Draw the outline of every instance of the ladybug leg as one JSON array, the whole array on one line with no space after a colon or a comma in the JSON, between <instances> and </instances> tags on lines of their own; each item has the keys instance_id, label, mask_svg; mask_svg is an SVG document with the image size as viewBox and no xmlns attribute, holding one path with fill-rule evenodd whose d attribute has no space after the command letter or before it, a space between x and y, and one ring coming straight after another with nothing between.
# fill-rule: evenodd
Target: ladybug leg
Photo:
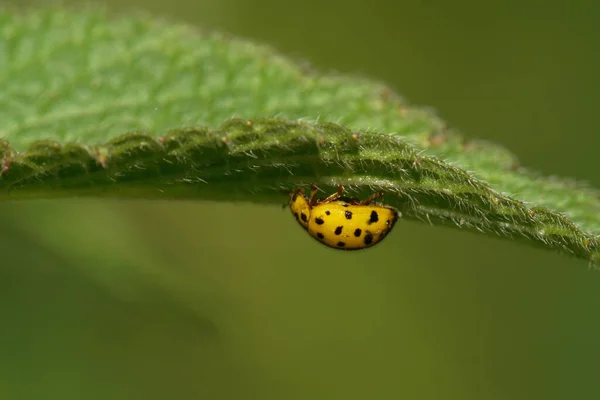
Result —
<instances>
[{"instance_id":1,"label":"ladybug leg","mask_svg":"<svg viewBox=\"0 0 600 400\"><path fill-rule=\"evenodd\" d=\"M338 186L338 191L335 193L319 201L323 203L335 201L341 197L344 191L344 189L342 185L340 183Z\"/></svg>"},{"instance_id":2,"label":"ladybug leg","mask_svg":"<svg viewBox=\"0 0 600 400\"><path fill-rule=\"evenodd\" d=\"M315 198L316 195L318 191L318 187L314 184L312 184L311 187L311 193L308 200L310 206L314 206L317 202L317 201Z\"/></svg>"},{"instance_id":3,"label":"ladybug leg","mask_svg":"<svg viewBox=\"0 0 600 400\"><path fill-rule=\"evenodd\" d=\"M360 203L360 205L368 205L374 201L376 199L382 196L383 196L384 192L382 191L378 191L365 200Z\"/></svg>"}]
</instances>

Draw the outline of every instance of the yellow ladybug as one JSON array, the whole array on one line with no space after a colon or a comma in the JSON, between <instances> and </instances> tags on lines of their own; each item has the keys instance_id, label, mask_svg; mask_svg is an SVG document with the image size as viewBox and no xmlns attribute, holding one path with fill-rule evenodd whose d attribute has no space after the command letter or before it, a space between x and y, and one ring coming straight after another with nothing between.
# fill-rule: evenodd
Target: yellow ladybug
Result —
<instances>
[{"instance_id":1,"label":"yellow ladybug","mask_svg":"<svg viewBox=\"0 0 600 400\"><path fill-rule=\"evenodd\" d=\"M344 189L340 184L337 192L323 199L316 199L317 187L313 185L309 199L302 188L297 188L290 193L290 209L300 225L306 229L308 233L320 242L330 247L346 250L357 250L370 247L382 241L394 226L400 214L396 209L385 205L373 204L374 200L383 195L383 192L377 192L364 201L342 197Z\"/></svg>"}]
</instances>

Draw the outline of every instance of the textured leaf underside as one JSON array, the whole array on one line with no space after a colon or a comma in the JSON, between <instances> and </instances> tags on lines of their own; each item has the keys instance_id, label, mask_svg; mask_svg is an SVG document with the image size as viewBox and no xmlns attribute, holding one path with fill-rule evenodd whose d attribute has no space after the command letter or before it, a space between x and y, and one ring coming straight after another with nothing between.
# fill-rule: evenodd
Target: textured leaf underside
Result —
<instances>
[{"instance_id":1,"label":"textured leaf underside","mask_svg":"<svg viewBox=\"0 0 600 400\"><path fill-rule=\"evenodd\" d=\"M520 167L509 151L491 144L468 140L449 131L441 120L427 110L408 106L385 85L352 77L319 74L260 45L216 34L203 34L189 27L161 22L145 16L111 17L97 10L69 10L48 9L20 14L0 10L0 200L81 195L156 198L189 198L230 201L247 201L281 204L287 200L286 193L297 185L318 184L327 195L341 182L353 196L364 197L379 189L386 191L384 202L398 208L404 217L512 238L565 252L595 263L600 257L600 197L596 191L565 180L542 178Z\"/></svg>"}]
</instances>

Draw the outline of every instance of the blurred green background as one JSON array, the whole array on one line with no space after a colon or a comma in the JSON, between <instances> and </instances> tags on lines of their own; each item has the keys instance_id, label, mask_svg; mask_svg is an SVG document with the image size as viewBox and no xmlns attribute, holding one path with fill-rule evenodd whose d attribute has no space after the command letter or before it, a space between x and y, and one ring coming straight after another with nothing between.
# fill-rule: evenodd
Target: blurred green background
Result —
<instances>
[{"instance_id":1,"label":"blurred green background","mask_svg":"<svg viewBox=\"0 0 600 400\"><path fill-rule=\"evenodd\" d=\"M0 399L368 399L591 399L600 396L597 365L600 358L600 274L579 261L519 244L403 221L383 244L366 252L339 252L320 246L303 232L285 209L241 204L70 199L0 203ZM142 9L159 16L268 43L292 57L309 61L321 71L336 70L386 81L414 104L433 106L445 120L468 135L498 142L512 149L525 165L548 174L576 177L599 187L597 109L600 105L600 37L597 33L600 3L575 0L480 2L472 0L356 1L308 1L300 2L224 0L119 1L102 2L113 12ZM11 5L36 4L14 0Z\"/></svg>"}]
</instances>

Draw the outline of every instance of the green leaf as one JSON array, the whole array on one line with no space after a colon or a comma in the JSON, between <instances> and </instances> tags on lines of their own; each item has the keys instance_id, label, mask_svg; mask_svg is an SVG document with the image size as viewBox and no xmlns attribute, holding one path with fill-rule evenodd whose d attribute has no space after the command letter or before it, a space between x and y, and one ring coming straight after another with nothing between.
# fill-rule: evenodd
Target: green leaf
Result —
<instances>
[{"instance_id":1,"label":"green leaf","mask_svg":"<svg viewBox=\"0 0 600 400\"><path fill-rule=\"evenodd\" d=\"M512 154L499 146L467 139L447 129L442 121L426 109L408 106L385 85L353 77L319 74L263 46L218 34L204 34L188 26L162 22L140 14L113 18L96 9L82 10L46 9L19 14L0 10L0 158L0 200L81 195L156 198L186 198L283 204L289 191L298 185L317 184L328 194L343 183L353 196L364 197L379 189L385 191L385 203L398 208L404 217L522 240L595 262L600 259L600 197L597 191L570 181L545 178L521 168Z\"/></svg>"}]
</instances>

